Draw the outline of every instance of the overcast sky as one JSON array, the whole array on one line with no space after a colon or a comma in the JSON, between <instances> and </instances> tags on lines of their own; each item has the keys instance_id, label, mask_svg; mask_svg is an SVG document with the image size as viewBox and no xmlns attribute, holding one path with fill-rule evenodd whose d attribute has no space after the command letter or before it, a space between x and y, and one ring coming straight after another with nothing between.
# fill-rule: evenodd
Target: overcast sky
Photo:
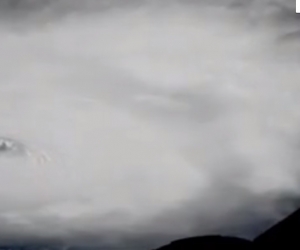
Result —
<instances>
[{"instance_id":1,"label":"overcast sky","mask_svg":"<svg viewBox=\"0 0 300 250\"><path fill-rule=\"evenodd\" d=\"M63 0L51 1L35 0L7 1L0 3L0 136L5 142L0 149L0 242L25 240L63 243L67 245L92 243L107 247L115 246L119 249L150 249L177 238L209 233L222 233L251 237L297 207L300 171L299 164L300 118L299 21L295 15L294 0L212 1L179 1Z\"/></svg>"}]
</instances>

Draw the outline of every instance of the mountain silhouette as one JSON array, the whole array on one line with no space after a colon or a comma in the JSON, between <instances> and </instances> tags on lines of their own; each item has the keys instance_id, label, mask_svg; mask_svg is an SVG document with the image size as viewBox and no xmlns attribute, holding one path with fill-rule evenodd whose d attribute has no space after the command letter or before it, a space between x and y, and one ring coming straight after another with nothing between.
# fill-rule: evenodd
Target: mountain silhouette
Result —
<instances>
[{"instance_id":1,"label":"mountain silhouette","mask_svg":"<svg viewBox=\"0 0 300 250\"><path fill-rule=\"evenodd\" d=\"M252 241L247 240L241 238L217 235L211 235L187 238L177 240L173 241L169 244L156 249L154 250L193 250L208 249L215 250L228 248L233 249L270 249L276 246L279 247L284 247L284 249L300 249L300 209L299 209L293 213L270 228L258 236Z\"/></svg>"},{"instance_id":2,"label":"mountain silhouette","mask_svg":"<svg viewBox=\"0 0 300 250\"><path fill-rule=\"evenodd\" d=\"M257 246L271 247L280 245L285 246L283 245L289 244L288 249L300 249L300 237L299 239L300 231L300 209L299 209L293 213L260 235L254 239L253 243Z\"/></svg>"},{"instance_id":3,"label":"mountain silhouette","mask_svg":"<svg viewBox=\"0 0 300 250\"><path fill-rule=\"evenodd\" d=\"M247 250L252 248L253 243L250 241L243 239L235 237L227 237L216 235L211 235L207 236L202 236L182 239L171 242L170 244L157 249L155 250L191 250L210 249L214 249L218 250L219 249L223 249L226 247L229 249L235 250L239 249L243 249Z\"/></svg>"}]
</instances>

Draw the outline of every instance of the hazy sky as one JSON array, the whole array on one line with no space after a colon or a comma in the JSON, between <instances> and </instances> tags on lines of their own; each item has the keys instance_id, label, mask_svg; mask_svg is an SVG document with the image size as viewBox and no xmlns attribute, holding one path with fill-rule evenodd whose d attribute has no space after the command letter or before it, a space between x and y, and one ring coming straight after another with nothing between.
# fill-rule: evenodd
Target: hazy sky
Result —
<instances>
[{"instance_id":1,"label":"hazy sky","mask_svg":"<svg viewBox=\"0 0 300 250\"><path fill-rule=\"evenodd\" d=\"M290 212L295 208L286 201L284 205L277 201L290 195L297 197L300 177L299 159L300 87L298 23L293 1L237 1L162 1L80 0L25 1L1 1L0 9L0 135L15 147L0 153L0 240L17 242L21 239L59 241L70 244L96 243L141 249L141 245L150 248L176 238L215 232L230 234L244 234L250 237L264 228L263 223L280 218L282 205Z\"/></svg>"}]
</instances>

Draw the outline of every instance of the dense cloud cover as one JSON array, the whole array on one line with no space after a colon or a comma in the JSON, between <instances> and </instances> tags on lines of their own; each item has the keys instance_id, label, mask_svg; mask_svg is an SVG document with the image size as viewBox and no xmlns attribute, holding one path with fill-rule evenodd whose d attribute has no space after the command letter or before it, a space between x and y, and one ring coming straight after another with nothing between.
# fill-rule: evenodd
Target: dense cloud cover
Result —
<instances>
[{"instance_id":1,"label":"dense cloud cover","mask_svg":"<svg viewBox=\"0 0 300 250\"><path fill-rule=\"evenodd\" d=\"M4 243L28 242L70 245L95 244L107 250L111 247L135 249L152 248L175 238L216 232L251 237L297 207L299 190L299 125L300 119L299 52L299 17L295 14L294 1L268 0L162 1L80 0L6 0L0 3L0 135L8 144L0 144L0 240Z\"/></svg>"}]
</instances>

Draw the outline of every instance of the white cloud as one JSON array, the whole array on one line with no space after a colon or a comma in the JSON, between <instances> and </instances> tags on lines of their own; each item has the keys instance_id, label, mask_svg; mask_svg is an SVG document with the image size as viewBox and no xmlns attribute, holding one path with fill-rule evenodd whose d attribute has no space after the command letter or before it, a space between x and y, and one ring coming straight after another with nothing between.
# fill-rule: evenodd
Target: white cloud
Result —
<instances>
[{"instance_id":1,"label":"white cloud","mask_svg":"<svg viewBox=\"0 0 300 250\"><path fill-rule=\"evenodd\" d=\"M49 16L49 25L36 27L30 20L18 32L3 22L0 32L1 43L0 52L0 136L21 140L31 154L19 158L0 159L0 212L8 223L30 221L32 232L53 235L56 223L67 233L73 230L104 233L117 228L124 234L140 234L167 229L175 235L185 234L197 226L199 220L214 221L211 228L220 226L213 218L229 211L244 209L245 196L253 198L253 203L271 192L297 191L298 185L298 139L299 111L298 65L284 46L276 43L276 36L282 31L274 28L273 23L264 22L256 27L251 25L236 12L214 7L202 9L191 3L166 8L154 3L146 8L134 9L117 8L100 14L87 15L79 12L68 18L55 22L55 11ZM242 190L233 198L227 187ZM192 223L186 227L174 226L185 222ZM165 219L157 220L157 215L165 214ZM151 220L150 229L144 225Z\"/></svg>"}]
</instances>

